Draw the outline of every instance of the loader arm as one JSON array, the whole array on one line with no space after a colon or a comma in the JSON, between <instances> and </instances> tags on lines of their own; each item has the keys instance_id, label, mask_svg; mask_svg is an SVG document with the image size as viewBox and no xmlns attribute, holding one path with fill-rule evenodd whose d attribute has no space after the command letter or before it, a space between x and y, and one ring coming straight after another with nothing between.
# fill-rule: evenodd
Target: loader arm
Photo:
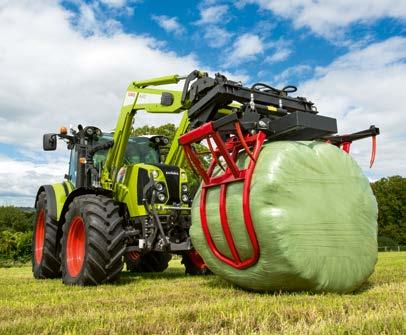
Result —
<instances>
[{"instance_id":1,"label":"loader arm","mask_svg":"<svg viewBox=\"0 0 406 335\"><path fill-rule=\"evenodd\" d=\"M187 100L182 103L182 92L160 88L153 87L171 84L175 84L186 78L178 75L172 75L143 81L137 81L133 82L128 86L117 122L113 139L113 146L109 151L101 175L101 184L103 188L113 190L118 172L122 165L127 144L132 131L134 117L139 110L143 110L149 113L179 114L185 111L189 104ZM180 166L184 158L183 149L178 143L178 138L187 131L189 124L187 113L184 113L181 123L176 133L168 155L164 164L170 164ZM155 101L160 100L160 102Z\"/></svg>"},{"instance_id":2,"label":"loader arm","mask_svg":"<svg viewBox=\"0 0 406 335\"><path fill-rule=\"evenodd\" d=\"M179 138L188 131L190 123L188 117L187 112L184 112L180 123L178 127L173 140L171 144L170 149L167 156L165 160L165 164L171 165L182 166L185 159L183 147L178 142Z\"/></svg>"}]
</instances>

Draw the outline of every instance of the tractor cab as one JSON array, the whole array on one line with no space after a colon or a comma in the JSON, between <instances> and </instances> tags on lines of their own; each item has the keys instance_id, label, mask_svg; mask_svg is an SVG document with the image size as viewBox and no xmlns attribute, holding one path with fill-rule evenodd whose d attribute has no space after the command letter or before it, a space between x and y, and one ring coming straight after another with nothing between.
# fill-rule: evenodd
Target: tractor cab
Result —
<instances>
[{"instance_id":1,"label":"tractor cab","mask_svg":"<svg viewBox=\"0 0 406 335\"><path fill-rule=\"evenodd\" d=\"M165 141L166 145L169 142L167 138L162 136L131 136L129 139L127 144L123 163L126 165L136 164L140 163L153 164L161 163L161 156L160 147ZM97 168L101 168L106 160L108 149L97 151L93 157L94 164ZM113 140L113 133L103 133L96 143L95 145L106 143Z\"/></svg>"},{"instance_id":2,"label":"tractor cab","mask_svg":"<svg viewBox=\"0 0 406 335\"><path fill-rule=\"evenodd\" d=\"M157 164L161 163L161 147L166 145L170 142L167 137L159 135L144 135L142 136L133 136L129 137L123 160L123 165L125 166L142 163L145 164ZM77 185L77 172L80 167L80 163L78 166L78 159L80 148L80 144L78 140L75 144L72 140L70 147L71 150L69 166L68 179L75 185ZM101 133L97 136L94 136L91 141L86 142L90 146L88 147L94 148L105 145L112 142L114 133ZM100 172L102 169L107 157L108 149L109 148L96 150L92 158L94 167Z\"/></svg>"}]
</instances>

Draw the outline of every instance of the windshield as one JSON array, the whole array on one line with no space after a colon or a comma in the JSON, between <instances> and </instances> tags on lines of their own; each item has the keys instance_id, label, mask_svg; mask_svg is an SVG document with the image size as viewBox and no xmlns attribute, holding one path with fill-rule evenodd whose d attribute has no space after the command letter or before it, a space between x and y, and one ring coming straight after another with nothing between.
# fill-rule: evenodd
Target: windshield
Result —
<instances>
[{"instance_id":1,"label":"windshield","mask_svg":"<svg viewBox=\"0 0 406 335\"><path fill-rule=\"evenodd\" d=\"M158 146L150 141L149 138L143 137L130 137L128 141L124 157L124 164L130 164L143 163L152 164L160 162L160 157L159 150ZM94 156L94 163L96 167L101 166L105 162L108 150L101 150L96 152ZM104 143L113 139L113 134L103 134L95 144L98 145Z\"/></svg>"}]
</instances>

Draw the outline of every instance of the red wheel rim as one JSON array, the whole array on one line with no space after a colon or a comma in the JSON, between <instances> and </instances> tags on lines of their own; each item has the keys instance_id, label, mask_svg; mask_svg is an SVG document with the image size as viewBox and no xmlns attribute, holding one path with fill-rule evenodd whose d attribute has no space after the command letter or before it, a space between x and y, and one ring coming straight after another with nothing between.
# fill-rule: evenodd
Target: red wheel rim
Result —
<instances>
[{"instance_id":1,"label":"red wheel rim","mask_svg":"<svg viewBox=\"0 0 406 335\"><path fill-rule=\"evenodd\" d=\"M45 236L45 213L44 209L41 209L38 213L37 215L35 229L35 245L34 256L35 262L37 265L41 263L43 253L43 249Z\"/></svg>"},{"instance_id":2,"label":"red wheel rim","mask_svg":"<svg viewBox=\"0 0 406 335\"><path fill-rule=\"evenodd\" d=\"M202 258L198 253L197 251L193 250L188 252L188 256L191 262L200 270L206 269L207 267L207 266Z\"/></svg>"},{"instance_id":3,"label":"red wheel rim","mask_svg":"<svg viewBox=\"0 0 406 335\"><path fill-rule=\"evenodd\" d=\"M132 252L128 252L128 256L131 260L136 261L138 261L140 259L141 255L141 253L137 251L130 251Z\"/></svg>"},{"instance_id":4,"label":"red wheel rim","mask_svg":"<svg viewBox=\"0 0 406 335\"><path fill-rule=\"evenodd\" d=\"M80 216L75 216L72 220L69 228L66 247L66 257L67 271L71 277L76 277L81 271L84 262L85 252L86 233L85 226L83 220Z\"/></svg>"}]
</instances>

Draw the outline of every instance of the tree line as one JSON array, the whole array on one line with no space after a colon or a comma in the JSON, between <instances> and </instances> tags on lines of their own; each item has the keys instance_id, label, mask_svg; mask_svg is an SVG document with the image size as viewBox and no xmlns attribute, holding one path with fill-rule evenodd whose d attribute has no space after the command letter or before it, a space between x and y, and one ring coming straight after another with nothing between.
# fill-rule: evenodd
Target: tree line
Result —
<instances>
[{"instance_id":1,"label":"tree line","mask_svg":"<svg viewBox=\"0 0 406 335\"><path fill-rule=\"evenodd\" d=\"M0 206L0 267L16 265L15 264L28 262L31 258L31 251L33 224L35 217L35 212L33 208L30 209L20 208L12 206Z\"/></svg>"},{"instance_id":2,"label":"tree line","mask_svg":"<svg viewBox=\"0 0 406 335\"><path fill-rule=\"evenodd\" d=\"M377 200L379 212L378 217L378 242L380 246L406 245L406 178L398 176L387 177L370 184ZM29 261L31 257L31 248L33 229L33 223L35 219L35 213L34 209L24 209L12 206L0 206L0 267L11 266L20 263L24 263Z\"/></svg>"}]
</instances>

